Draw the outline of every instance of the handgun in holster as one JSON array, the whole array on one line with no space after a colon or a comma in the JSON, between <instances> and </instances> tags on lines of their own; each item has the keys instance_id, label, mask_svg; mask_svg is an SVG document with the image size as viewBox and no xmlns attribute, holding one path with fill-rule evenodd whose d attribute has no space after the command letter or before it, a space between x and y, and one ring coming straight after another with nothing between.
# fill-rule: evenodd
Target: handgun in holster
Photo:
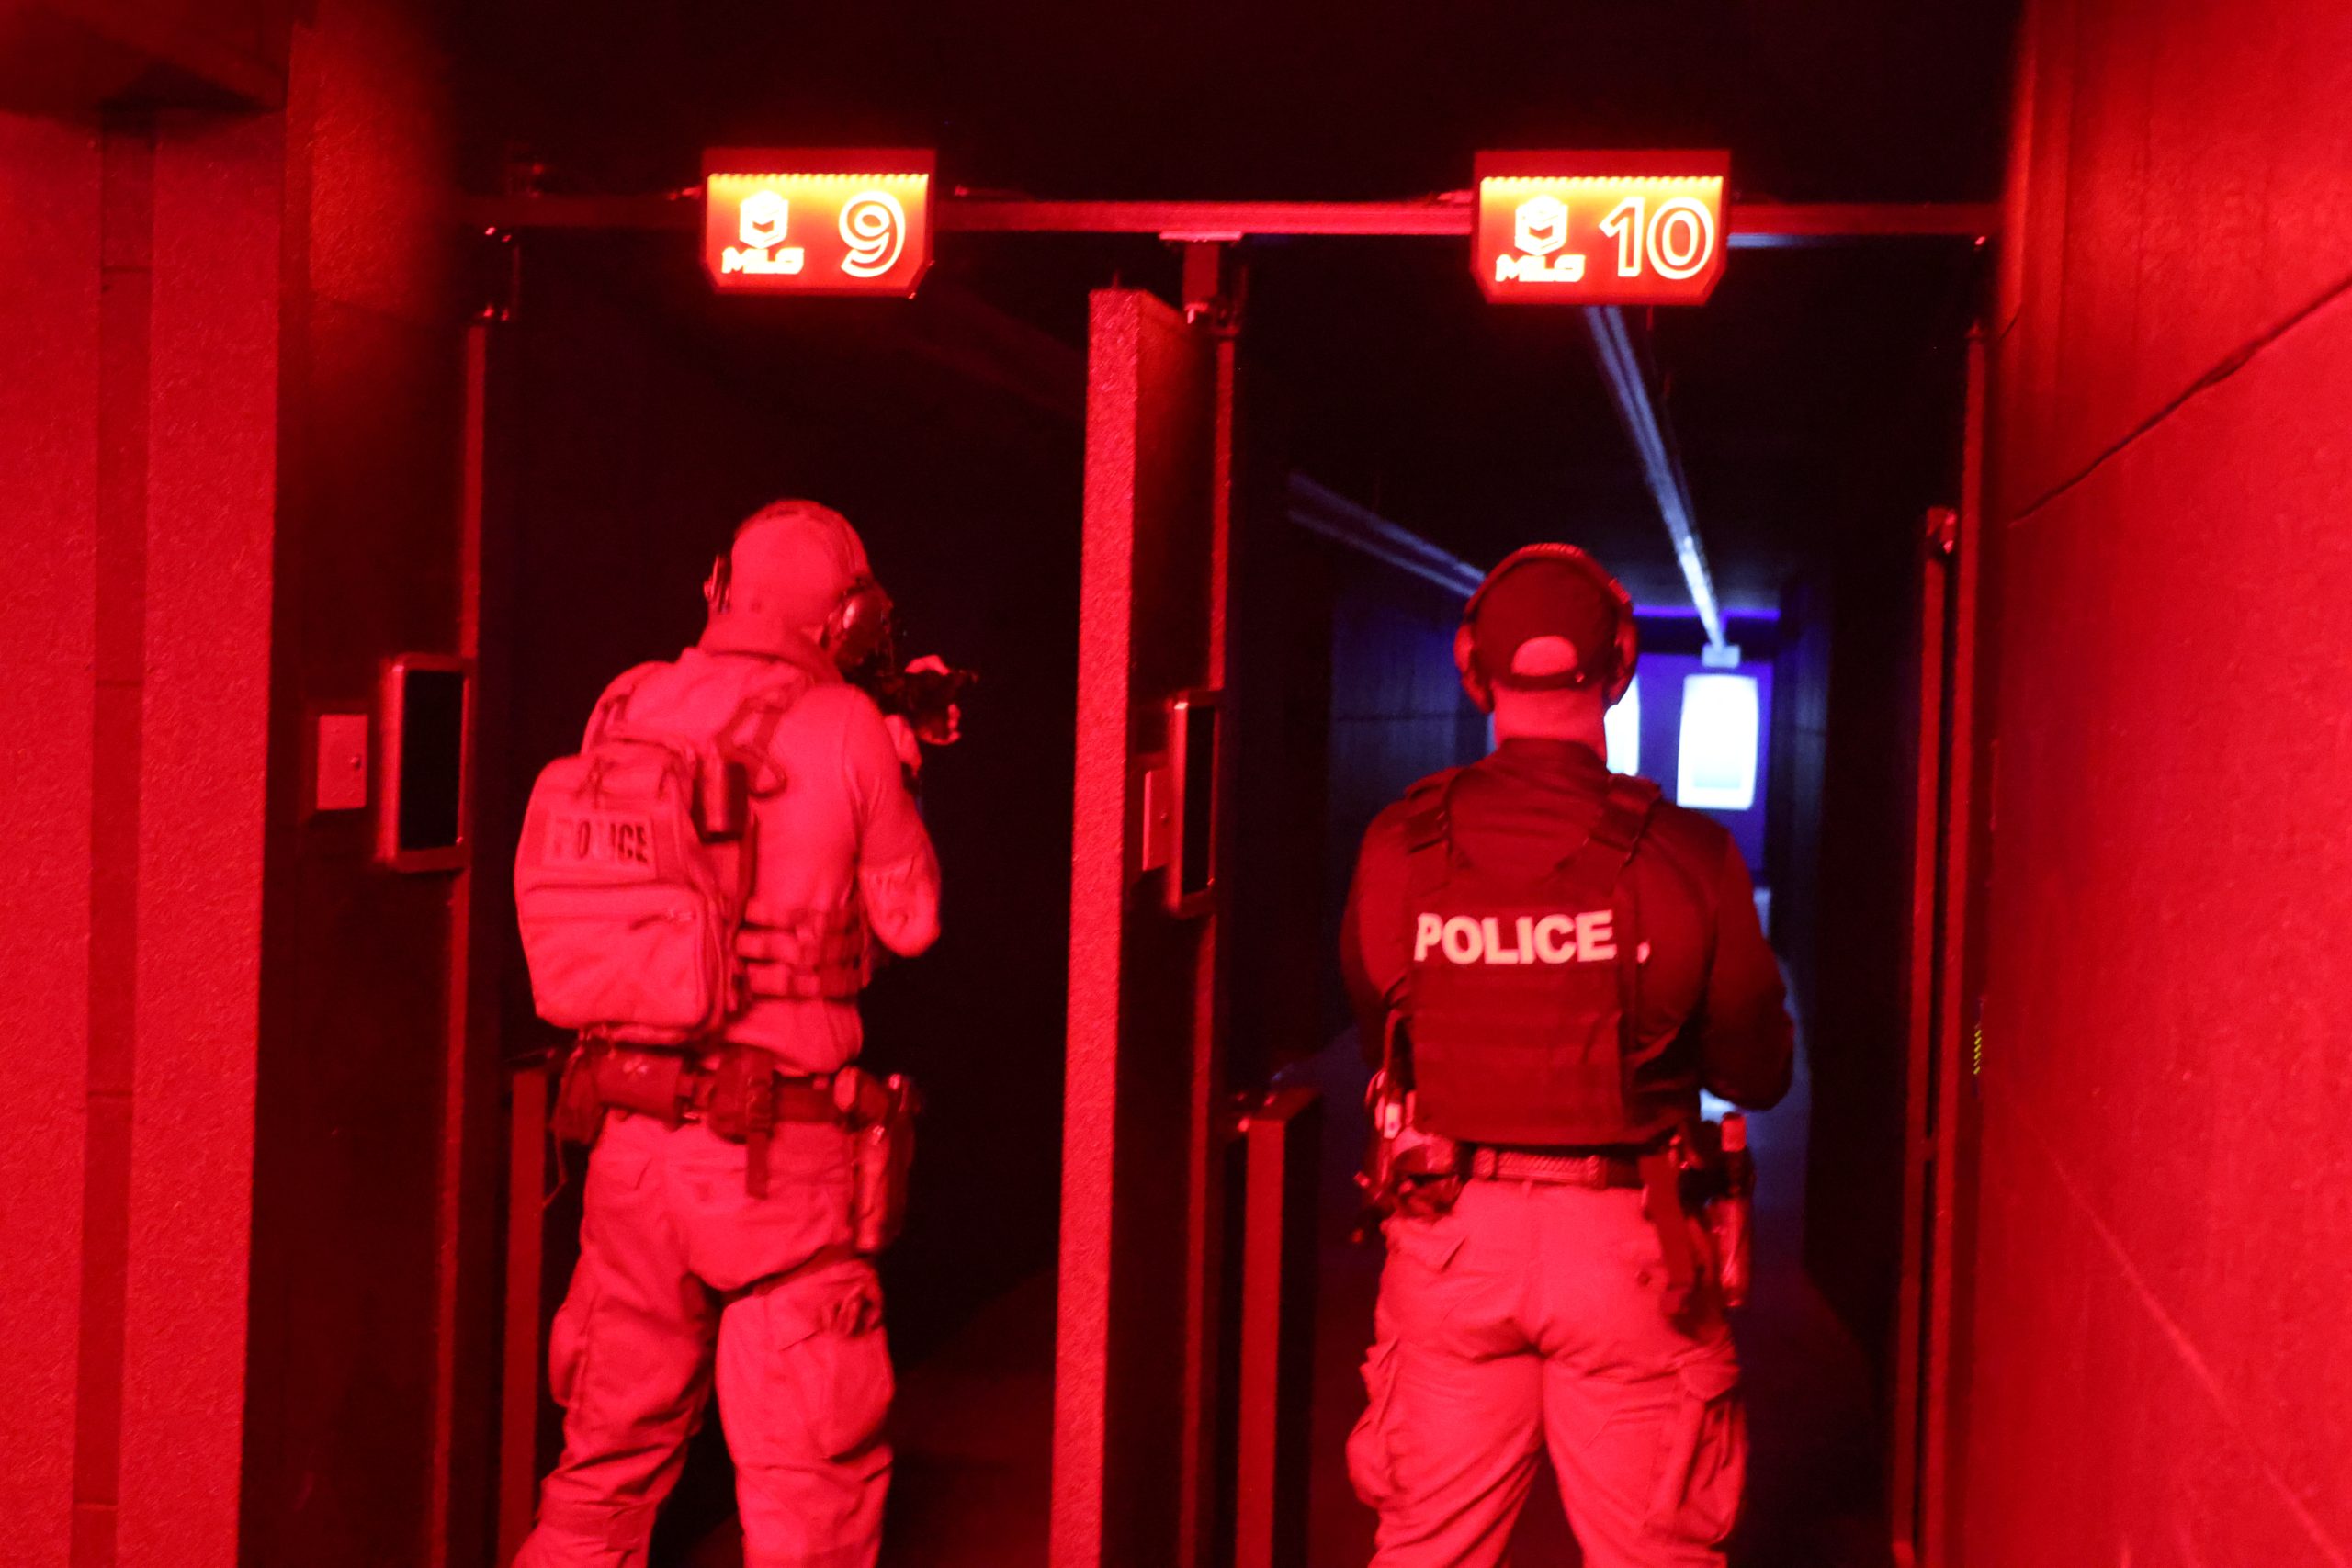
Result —
<instances>
[{"instance_id":1,"label":"handgun in holster","mask_svg":"<svg viewBox=\"0 0 2352 1568\"><path fill-rule=\"evenodd\" d=\"M854 1248L865 1256L881 1253L900 1235L907 1213L914 1145L914 1121L921 1108L920 1096L906 1076L894 1074L881 1079L853 1066L841 1070L833 1079L835 1101L853 1143L852 1229Z\"/></svg>"},{"instance_id":2,"label":"handgun in holster","mask_svg":"<svg viewBox=\"0 0 2352 1568\"><path fill-rule=\"evenodd\" d=\"M1695 1117L1668 1144L1679 1177L1679 1210L1695 1220L1705 1244L1701 1272L1712 1280L1725 1309L1746 1305L1753 1279L1752 1202L1755 1175L1744 1115L1733 1111L1717 1122Z\"/></svg>"},{"instance_id":3,"label":"handgun in holster","mask_svg":"<svg viewBox=\"0 0 2352 1568\"><path fill-rule=\"evenodd\" d=\"M1719 1176L1716 1191L1702 1212L1713 1246L1720 1290L1726 1308L1743 1307L1748 1300L1753 1280L1753 1196L1756 1176L1744 1114L1728 1111L1715 1127Z\"/></svg>"},{"instance_id":4,"label":"handgun in holster","mask_svg":"<svg viewBox=\"0 0 2352 1568\"><path fill-rule=\"evenodd\" d=\"M1401 1017L1392 1014L1385 1025L1382 1065L1367 1086L1366 1105L1372 1124L1363 1169L1356 1177L1365 1205L1352 1235L1357 1242L1368 1241L1385 1219L1396 1213L1429 1219L1451 1211L1461 1193L1460 1146L1455 1141L1414 1126L1415 1097L1411 1083L1409 1044Z\"/></svg>"}]
</instances>

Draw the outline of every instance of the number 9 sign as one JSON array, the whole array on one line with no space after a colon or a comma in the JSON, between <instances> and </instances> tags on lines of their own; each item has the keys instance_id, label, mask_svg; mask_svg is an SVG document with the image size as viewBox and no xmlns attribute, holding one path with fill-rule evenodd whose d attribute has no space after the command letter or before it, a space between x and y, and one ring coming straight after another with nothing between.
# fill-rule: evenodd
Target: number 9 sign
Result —
<instances>
[{"instance_id":1,"label":"number 9 sign","mask_svg":"<svg viewBox=\"0 0 2352 1568\"><path fill-rule=\"evenodd\" d=\"M903 205L886 190L868 189L850 197L842 207L838 220L839 233L849 252L841 262L842 270L854 277L872 278L887 273L896 263L904 247L907 218Z\"/></svg>"},{"instance_id":2,"label":"number 9 sign","mask_svg":"<svg viewBox=\"0 0 2352 1568\"><path fill-rule=\"evenodd\" d=\"M909 298L931 263L928 204L935 156L927 150L732 150L706 152L706 268L718 292Z\"/></svg>"}]
</instances>

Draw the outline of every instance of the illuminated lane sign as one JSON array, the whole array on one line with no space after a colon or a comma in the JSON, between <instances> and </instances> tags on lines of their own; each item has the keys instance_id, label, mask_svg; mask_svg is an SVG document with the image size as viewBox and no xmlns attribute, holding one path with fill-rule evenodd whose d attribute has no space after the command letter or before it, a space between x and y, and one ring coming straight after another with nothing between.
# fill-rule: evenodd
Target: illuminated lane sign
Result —
<instances>
[{"instance_id":1,"label":"illuminated lane sign","mask_svg":"<svg viewBox=\"0 0 2352 1568\"><path fill-rule=\"evenodd\" d=\"M911 297L932 261L929 209L935 156L928 150L718 150L706 152L705 268L719 292L814 296Z\"/></svg>"},{"instance_id":2,"label":"illuminated lane sign","mask_svg":"<svg viewBox=\"0 0 2352 1568\"><path fill-rule=\"evenodd\" d=\"M1481 289L1491 302L1597 305L1699 304L1707 299L1721 274L1725 245L1724 197L1729 155L1720 152L1482 152L1476 160L1477 208L1472 261Z\"/></svg>"}]
</instances>

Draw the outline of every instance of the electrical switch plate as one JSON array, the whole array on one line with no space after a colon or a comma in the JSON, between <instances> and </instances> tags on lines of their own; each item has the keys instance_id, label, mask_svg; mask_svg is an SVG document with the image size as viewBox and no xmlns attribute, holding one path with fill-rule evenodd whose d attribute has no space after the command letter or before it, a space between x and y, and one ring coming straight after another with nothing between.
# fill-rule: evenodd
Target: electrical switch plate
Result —
<instances>
[{"instance_id":1,"label":"electrical switch plate","mask_svg":"<svg viewBox=\"0 0 2352 1568\"><path fill-rule=\"evenodd\" d=\"M329 713L318 716L314 809L321 812L362 809L368 805L369 716L364 713Z\"/></svg>"}]
</instances>

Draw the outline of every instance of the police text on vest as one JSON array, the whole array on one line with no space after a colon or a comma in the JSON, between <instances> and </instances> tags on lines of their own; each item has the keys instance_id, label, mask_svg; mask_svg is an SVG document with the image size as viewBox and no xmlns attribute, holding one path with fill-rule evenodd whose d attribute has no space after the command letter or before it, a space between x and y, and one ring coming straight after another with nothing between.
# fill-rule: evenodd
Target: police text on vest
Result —
<instances>
[{"instance_id":1,"label":"police text on vest","mask_svg":"<svg viewBox=\"0 0 2352 1568\"><path fill-rule=\"evenodd\" d=\"M1606 909L1576 914L1521 915L1510 931L1498 917L1442 916L1425 911L1417 917L1414 963L1424 962L1434 947L1452 964L1502 965L1606 962L1618 954L1613 937L1613 911Z\"/></svg>"}]
</instances>

